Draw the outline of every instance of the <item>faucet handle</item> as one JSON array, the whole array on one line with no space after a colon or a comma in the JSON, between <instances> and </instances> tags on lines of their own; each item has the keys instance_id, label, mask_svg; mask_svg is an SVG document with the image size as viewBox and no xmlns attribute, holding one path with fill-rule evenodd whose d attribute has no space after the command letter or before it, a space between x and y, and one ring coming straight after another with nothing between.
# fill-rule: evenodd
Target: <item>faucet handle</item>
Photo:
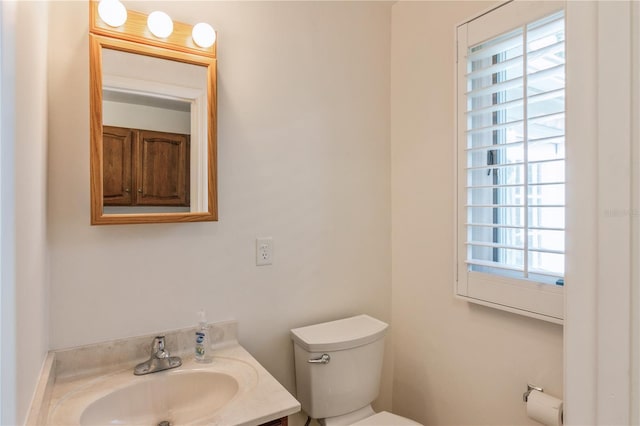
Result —
<instances>
[{"instance_id":1,"label":"faucet handle","mask_svg":"<svg viewBox=\"0 0 640 426\"><path fill-rule=\"evenodd\" d=\"M152 357L163 358L168 357L169 355L167 351L165 349L165 336L156 336L152 344L152 354L151 352Z\"/></svg>"},{"instance_id":2,"label":"faucet handle","mask_svg":"<svg viewBox=\"0 0 640 426\"><path fill-rule=\"evenodd\" d=\"M162 336L156 336L152 344L152 348L155 353L159 350L164 350L165 342L165 336L161 335Z\"/></svg>"}]
</instances>

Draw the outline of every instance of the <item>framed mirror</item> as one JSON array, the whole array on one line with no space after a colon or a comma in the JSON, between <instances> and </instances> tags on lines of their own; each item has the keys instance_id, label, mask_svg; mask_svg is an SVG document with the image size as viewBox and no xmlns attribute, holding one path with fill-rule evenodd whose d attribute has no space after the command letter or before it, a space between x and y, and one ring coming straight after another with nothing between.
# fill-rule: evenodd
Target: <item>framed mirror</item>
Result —
<instances>
[{"instance_id":1,"label":"framed mirror","mask_svg":"<svg viewBox=\"0 0 640 426\"><path fill-rule=\"evenodd\" d=\"M90 153L91 225L209 221L217 221L216 158L216 45L206 48L199 47L191 40L191 25L174 22L174 33L163 39L153 36L146 27L146 15L129 11L126 23L116 28L106 25L98 15L97 1L90 1Z\"/></svg>"}]
</instances>

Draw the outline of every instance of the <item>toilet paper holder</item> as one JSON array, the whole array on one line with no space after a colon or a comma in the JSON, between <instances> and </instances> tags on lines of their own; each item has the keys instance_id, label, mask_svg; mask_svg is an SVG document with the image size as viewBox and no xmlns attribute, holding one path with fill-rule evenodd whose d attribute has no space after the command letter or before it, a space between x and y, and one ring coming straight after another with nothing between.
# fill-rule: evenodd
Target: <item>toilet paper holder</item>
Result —
<instances>
[{"instance_id":1,"label":"toilet paper holder","mask_svg":"<svg viewBox=\"0 0 640 426\"><path fill-rule=\"evenodd\" d=\"M541 392L544 392L544 389L542 387L534 386L536 385L527 384L527 391L523 393L523 400L525 403L528 402L528 398L531 392L534 390Z\"/></svg>"}]
</instances>

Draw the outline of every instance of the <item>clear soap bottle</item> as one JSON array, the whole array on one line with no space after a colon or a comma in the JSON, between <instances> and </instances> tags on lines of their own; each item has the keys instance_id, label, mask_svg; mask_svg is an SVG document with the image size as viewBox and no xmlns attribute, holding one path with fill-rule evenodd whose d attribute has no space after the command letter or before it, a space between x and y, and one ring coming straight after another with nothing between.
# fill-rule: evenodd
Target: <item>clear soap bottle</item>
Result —
<instances>
[{"instance_id":1,"label":"clear soap bottle","mask_svg":"<svg viewBox=\"0 0 640 426\"><path fill-rule=\"evenodd\" d=\"M205 311L201 309L198 313L199 320L197 329L195 333L195 360L198 362L206 362L208 354L207 355L208 347L208 331L206 318Z\"/></svg>"}]
</instances>

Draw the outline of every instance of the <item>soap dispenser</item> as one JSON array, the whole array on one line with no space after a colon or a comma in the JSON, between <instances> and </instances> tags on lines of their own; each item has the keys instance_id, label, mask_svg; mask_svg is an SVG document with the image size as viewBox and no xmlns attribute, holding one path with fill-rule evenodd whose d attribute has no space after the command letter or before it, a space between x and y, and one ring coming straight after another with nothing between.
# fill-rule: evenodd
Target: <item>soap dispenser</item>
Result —
<instances>
[{"instance_id":1,"label":"soap dispenser","mask_svg":"<svg viewBox=\"0 0 640 426\"><path fill-rule=\"evenodd\" d=\"M198 362L207 362L208 338L208 333L206 317L205 311L202 310L198 312L199 323L195 333L195 360Z\"/></svg>"}]
</instances>

